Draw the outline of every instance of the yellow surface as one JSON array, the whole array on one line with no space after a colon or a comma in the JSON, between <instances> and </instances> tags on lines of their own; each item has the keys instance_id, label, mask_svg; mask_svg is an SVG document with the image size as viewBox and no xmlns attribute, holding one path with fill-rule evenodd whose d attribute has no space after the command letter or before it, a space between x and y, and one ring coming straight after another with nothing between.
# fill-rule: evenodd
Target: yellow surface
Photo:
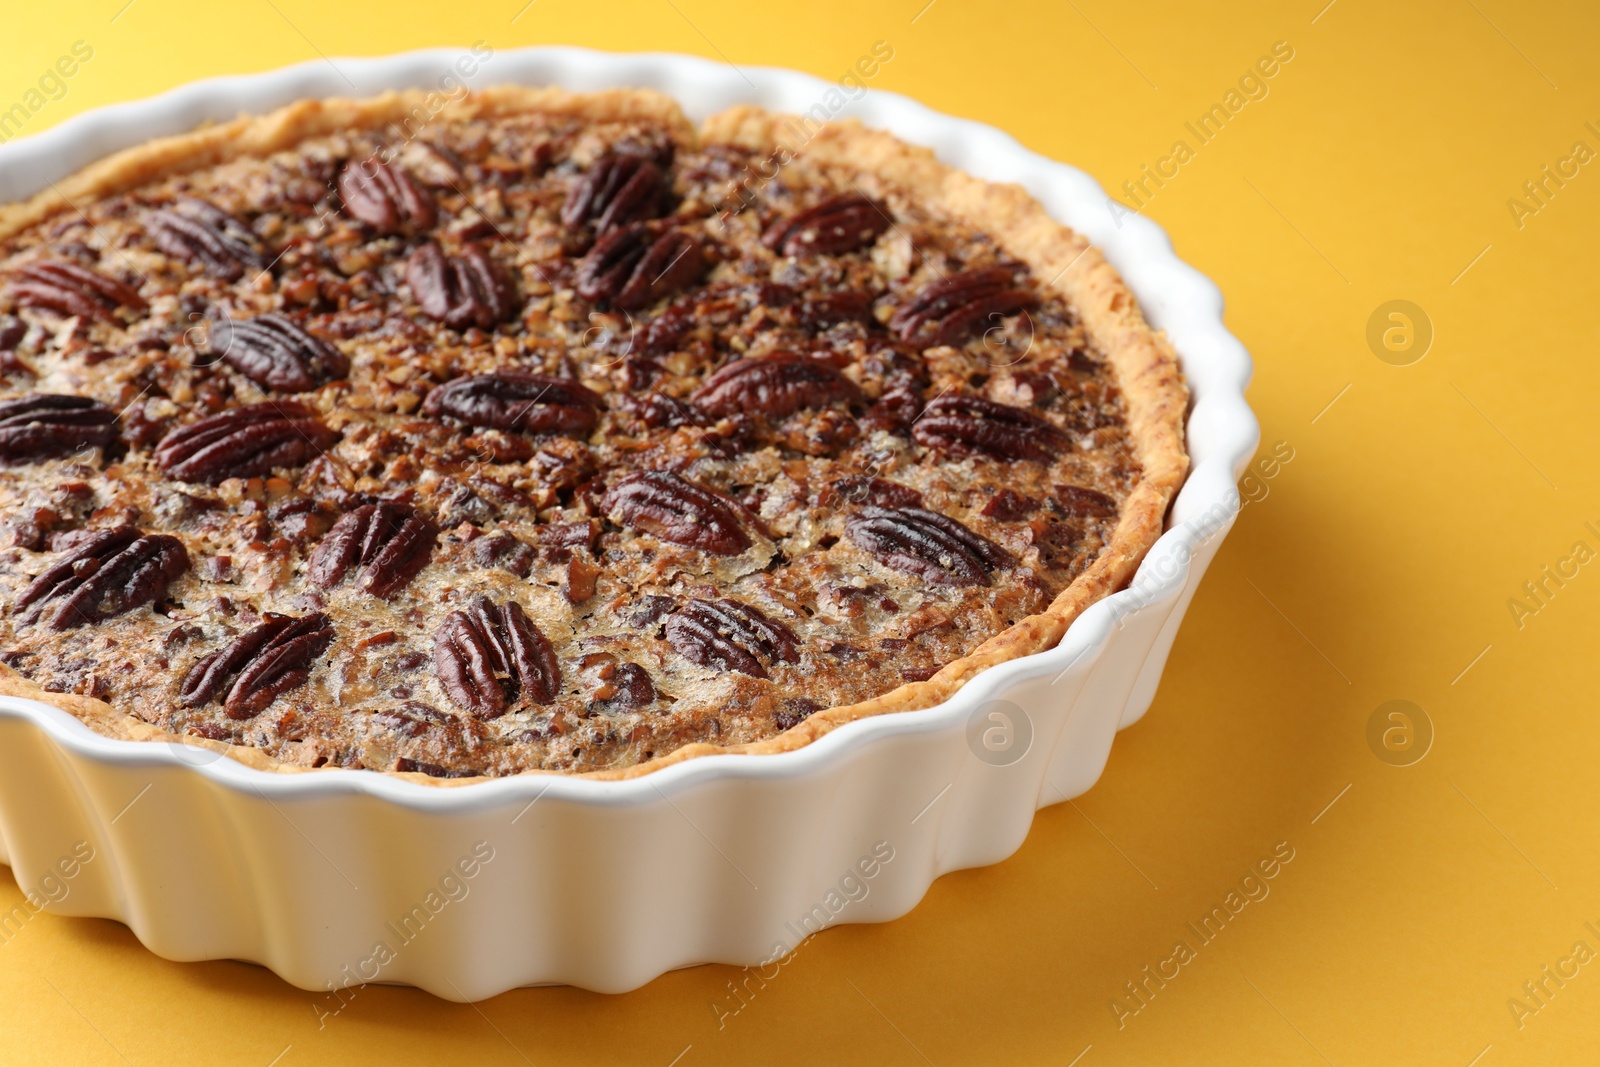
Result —
<instances>
[{"instance_id":1,"label":"yellow surface","mask_svg":"<svg viewBox=\"0 0 1600 1067\"><path fill-rule=\"evenodd\" d=\"M251 965L162 962L115 923L40 916L0 951L0 1059L7 1063L331 1063L426 1057L476 1063L1035 1063L1536 1064L1594 1062L1600 963L1567 963L1577 941L1600 953L1600 803L1593 636L1600 621L1600 564L1590 563L1519 616L1507 604L1582 541L1600 551L1596 434L1600 163L1591 162L1520 220L1506 202L1582 142L1600 151L1599 10L1594 5L1487 1L1230 3L1206 13L1181 3L826 0L762 14L734 1L644 0L615 10L580 0L357 4L286 0L10 3L0 42L0 109L82 39L95 53L29 127L203 77L335 56L485 40L498 49L541 42L680 51L837 77L881 39L896 51L872 83L998 126L1118 188L1186 139L1194 154L1147 204L1184 256L1224 288L1230 325L1258 360L1251 399L1264 424L1263 455L1285 442L1198 594L1150 715L1119 738L1104 777L1088 796L1041 812L1023 849L1005 864L942 878L912 915L891 925L840 927L813 940L720 1031L713 1010L734 971L712 966L669 975L626 997L544 988L459 1007L404 989L368 988L320 1029L312 998ZM1434 325L1431 350L1409 367L1382 362L1366 342L1369 316L1394 299L1413 301ZM1380 761L1368 743L1368 719L1390 699L1414 702L1434 727L1432 748L1410 767ZM1294 55L1209 145L1184 130L1281 40ZM1209 945L1188 930L1282 842L1294 855ZM1166 958L1181 937L1196 954L1120 1028L1111 1002ZM0 909L21 899L8 874L0 874ZM1578 971L1558 987L1545 965Z\"/></svg>"}]
</instances>

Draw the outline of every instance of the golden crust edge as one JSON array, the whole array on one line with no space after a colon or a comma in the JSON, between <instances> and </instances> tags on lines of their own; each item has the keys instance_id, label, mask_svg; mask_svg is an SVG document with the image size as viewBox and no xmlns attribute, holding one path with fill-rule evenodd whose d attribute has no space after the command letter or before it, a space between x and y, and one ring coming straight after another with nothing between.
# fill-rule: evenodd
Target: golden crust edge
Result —
<instances>
[{"instance_id":1,"label":"golden crust edge","mask_svg":"<svg viewBox=\"0 0 1600 1067\"><path fill-rule=\"evenodd\" d=\"M521 774L622 781L702 756L794 752L850 721L937 706L981 670L1053 647L1083 610L1126 585L1163 528L1168 506L1189 469L1183 430L1189 396L1172 345L1145 321L1132 292L1096 246L1053 218L1020 185L986 182L938 161L932 151L847 119L822 126L797 143L797 119L744 104L708 118L697 134L673 99L652 90L609 90L595 94L509 86L477 91L452 104L475 116L546 110L601 121L644 117L664 122L683 143L727 143L760 150L783 150L874 174L994 236L997 242L1071 302L1114 367L1127 405L1131 435L1144 475L1126 501L1110 545L1046 609L995 635L924 682L909 683L867 701L821 710L782 734L738 746L693 743L631 767L585 772L530 770ZM75 199L114 195L171 173L288 148L304 139L354 127L370 128L407 117L429 94L412 90L363 100L337 99L300 101L258 118L245 118L137 146L97 162L28 201L0 208L0 239L70 207ZM47 692L0 663L0 693L43 702L67 711L103 735L128 740L168 741L211 750L258 770L297 774L320 769L289 764L254 748L165 731L90 697ZM486 776L446 779L410 772L379 772L437 787L456 787L492 780Z\"/></svg>"}]
</instances>

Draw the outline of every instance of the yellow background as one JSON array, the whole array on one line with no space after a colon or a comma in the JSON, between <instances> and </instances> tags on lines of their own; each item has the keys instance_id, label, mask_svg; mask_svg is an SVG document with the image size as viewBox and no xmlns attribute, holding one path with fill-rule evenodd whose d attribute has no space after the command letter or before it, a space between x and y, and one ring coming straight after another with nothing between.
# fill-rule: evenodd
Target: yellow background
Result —
<instances>
[{"instance_id":1,"label":"yellow background","mask_svg":"<svg viewBox=\"0 0 1600 1067\"><path fill-rule=\"evenodd\" d=\"M626 997L541 988L462 1007L408 989L368 988L320 1030L311 997L252 965L166 963L113 922L38 917L0 951L0 1059L7 1063L324 1063L429 1058L474 1063L1039 1063L1532 1064L1596 1062L1600 961L1590 963L1519 1024L1506 1002L1600 927L1600 731L1594 706L1600 563L1590 563L1519 627L1507 602L1600 524L1597 238L1600 234L1600 162L1589 163L1519 228L1506 202L1581 139L1598 150L1600 8L1507 0L1230 2L1207 12L1185 3L816 0L764 11L730 0L340 3L315 0L8 2L0 40L0 109L81 38L96 54L29 129L195 79L319 58L486 40L497 49L562 42L619 50L674 50L837 77L880 39L896 52L872 84L993 125L1117 188L1159 158L1277 40L1295 53L1269 85L1148 204L1184 256L1228 294L1228 322L1258 362L1250 398L1263 423L1263 455L1281 441L1294 458L1262 480L1196 598L1149 716L1119 737L1103 780L1083 799L1041 811L1022 851L1002 865L943 877L911 915L888 925L840 927L813 940L721 1031L710 1007L734 971L710 966L671 974ZM1227 929L1119 1029L1109 1005L1274 847L1286 840L1296 856ZM1380 361L1365 340L1369 315L1392 298L1417 303L1436 331L1426 358L1403 368ZM1390 699L1414 701L1434 727L1433 747L1411 767L1385 764L1367 744L1368 718ZM0 874L0 910L21 900L8 872Z\"/></svg>"}]
</instances>

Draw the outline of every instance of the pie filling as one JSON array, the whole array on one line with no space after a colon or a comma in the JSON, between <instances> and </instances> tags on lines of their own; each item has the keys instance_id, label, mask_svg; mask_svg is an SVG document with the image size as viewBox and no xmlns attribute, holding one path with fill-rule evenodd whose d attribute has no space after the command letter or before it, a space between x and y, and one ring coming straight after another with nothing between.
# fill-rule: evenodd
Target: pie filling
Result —
<instances>
[{"instance_id":1,"label":"pie filling","mask_svg":"<svg viewBox=\"0 0 1600 1067\"><path fill-rule=\"evenodd\" d=\"M453 118L446 112L418 133L356 129L267 155L201 166L61 211L0 241L0 660L45 691L86 695L163 730L256 748L285 763L465 776L626 768L696 741L728 746L773 737L822 709L857 703L925 678L1048 604L1104 550L1140 474L1115 373L1071 306L993 239L868 172L796 158L775 169L764 153L698 141L664 122L585 120L545 113Z\"/></svg>"}]
</instances>

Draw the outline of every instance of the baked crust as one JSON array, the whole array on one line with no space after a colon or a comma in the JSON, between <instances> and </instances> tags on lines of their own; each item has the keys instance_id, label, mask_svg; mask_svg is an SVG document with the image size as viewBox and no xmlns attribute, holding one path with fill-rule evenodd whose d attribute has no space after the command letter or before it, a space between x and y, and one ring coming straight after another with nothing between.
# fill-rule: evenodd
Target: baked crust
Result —
<instances>
[{"instance_id":1,"label":"baked crust","mask_svg":"<svg viewBox=\"0 0 1600 1067\"><path fill-rule=\"evenodd\" d=\"M450 103L452 115L495 116L542 112L597 122L643 120L660 125L682 144L724 145L845 168L876 177L933 209L987 234L1078 313L1090 337L1108 359L1123 397L1129 438L1142 474L1125 499L1109 544L1045 609L992 636L924 681L909 682L869 700L820 710L778 735L735 746L694 742L632 766L583 772L581 777L627 779L702 755L736 753L759 754L796 750L844 723L876 715L937 705L989 666L1053 647L1082 610L1126 584L1149 547L1160 534L1168 505L1188 470L1182 435L1188 395L1174 353L1163 335L1149 328L1121 277L1083 237L1053 220L1021 187L984 182L938 162L931 152L846 120L804 132L791 118L743 106L713 117L697 133L672 100L654 92L634 89L580 95L557 89L504 88L482 91ZM70 210L74 203L126 192L158 178L279 151L330 131L381 128L429 105L429 94L410 92L363 100L302 101L261 118L246 118L140 146L99 162L30 201L0 209L0 240ZM68 710L100 733L133 740L163 740L204 747L254 767L286 773L315 769L285 763L256 748L171 733L92 698L47 691L0 663L0 693L39 700ZM431 785L454 786L478 780L386 770Z\"/></svg>"}]
</instances>

